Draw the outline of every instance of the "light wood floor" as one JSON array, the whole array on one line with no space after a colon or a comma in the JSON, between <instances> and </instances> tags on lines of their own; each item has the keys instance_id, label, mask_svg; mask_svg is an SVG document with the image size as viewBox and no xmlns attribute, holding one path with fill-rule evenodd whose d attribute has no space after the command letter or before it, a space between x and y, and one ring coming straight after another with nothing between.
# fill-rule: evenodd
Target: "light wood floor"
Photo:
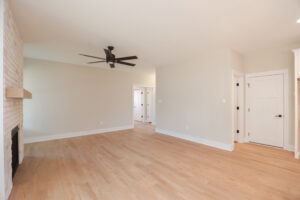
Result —
<instances>
[{"instance_id":1,"label":"light wood floor","mask_svg":"<svg viewBox=\"0 0 300 200\"><path fill-rule=\"evenodd\" d=\"M235 152L229 152L182 140L154 133L154 129L149 125L138 124L134 130L123 131L31 144L25 146L25 158L23 163L19 168L16 174L10 200L91 200L179 200L183 199L190 200L215 199L227 200L259 199L300 199L300 161L294 159L292 153L278 149L250 144L237 144Z\"/></svg>"}]
</instances>

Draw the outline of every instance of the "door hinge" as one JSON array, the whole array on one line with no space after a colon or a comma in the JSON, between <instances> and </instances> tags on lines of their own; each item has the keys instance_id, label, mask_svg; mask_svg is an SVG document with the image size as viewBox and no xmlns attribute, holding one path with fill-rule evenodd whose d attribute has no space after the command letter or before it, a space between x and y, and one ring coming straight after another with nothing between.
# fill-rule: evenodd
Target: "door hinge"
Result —
<instances>
[{"instance_id":1,"label":"door hinge","mask_svg":"<svg viewBox=\"0 0 300 200\"><path fill-rule=\"evenodd\" d=\"M141 118L143 118L143 115L141 115Z\"/></svg>"},{"instance_id":2,"label":"door hinge","mask_svg":"<svg viewBox=\"0 0 300 200\"><path fill-rule=\"evenodd\" d=\"M248 108L248 112L250 112L250 108Z\"/></svg>"},{"instance_id":3,"label":"door hinge","mask_svg":"<svg viewBox=\"0 0 300 200\"><path fill-rule=\"evenodd\" d=\"M239 133L239 130L235 131L238 133Z\"/></svg>"},{"instance_id":4,"label":"door hinge","mask_svg":"<svg viewBox=\"0 0 300 200\"><path fill-rule=\"evenodd\" d=\"M250 88L250 83L246 84L248 85L248 88Z\"/></svg>"},{"instance_id":5,"label":"door hinge","mask_svg":"<svg viewBox=\"0 0 300 200\"><path fill-rule=\"evenodd\" d=\"M239 106L238 105L236 109L239 110Z\"/></svg>"},{"instance_id":6,"label":"door hinge","mask_svg":"<svg viewBox=\"0 0 300 200\"><path fill-rule=\"evenodd\" d=\"M250 132L248 132L248 136L250 136Z\"/></svg>"},{"instance_id":7,"label":"door hinge","mask_svg":"<svg viewBox=\"0 0 300 200\"><path fill-rule=\"evenodd\" d=\"M236 83L237 88L239 85L239 83Z\"/></svg>"}]
</instances>

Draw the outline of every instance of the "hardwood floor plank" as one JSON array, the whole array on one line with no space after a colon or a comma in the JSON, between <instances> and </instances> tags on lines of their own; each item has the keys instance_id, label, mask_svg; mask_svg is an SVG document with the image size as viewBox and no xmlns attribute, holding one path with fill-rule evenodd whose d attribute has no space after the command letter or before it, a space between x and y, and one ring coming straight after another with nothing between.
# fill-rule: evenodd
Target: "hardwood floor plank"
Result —
<instances>
[{"instance_id":1,"label":"hardwood floor plank","mask_svg":"<svg viewBox=\"0 0 300 200\"><path fill-rule=\"evenodd\" d=\"M225 151L168 136L155 133L151 125L138 123L134 129L130 130L51 141L29 144L25 145L25 157L23 163L18 169L13 182L14 186L9 200L70 200L92 200L96 199L107 200L163 200L238 199L300 199L300 160L295 160L291 152L269 147L252 144L236 144L233 152Z\"/></svg>"}]
</instances>

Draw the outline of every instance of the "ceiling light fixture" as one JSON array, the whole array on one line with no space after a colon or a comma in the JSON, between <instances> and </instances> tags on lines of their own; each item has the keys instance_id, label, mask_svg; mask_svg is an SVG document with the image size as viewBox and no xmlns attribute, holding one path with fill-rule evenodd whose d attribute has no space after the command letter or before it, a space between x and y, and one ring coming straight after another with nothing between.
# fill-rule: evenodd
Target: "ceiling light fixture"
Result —
<instances>
[{"instance_id":1,"label":"ceiling light fixture","mask_svg":"<svg viewBox=\"0 0 300 200\"><path fill-rule=\"evenodd\" d=\"M300 23L300 17L297 21L297 23Z\"/></svg>"}]
</instances>

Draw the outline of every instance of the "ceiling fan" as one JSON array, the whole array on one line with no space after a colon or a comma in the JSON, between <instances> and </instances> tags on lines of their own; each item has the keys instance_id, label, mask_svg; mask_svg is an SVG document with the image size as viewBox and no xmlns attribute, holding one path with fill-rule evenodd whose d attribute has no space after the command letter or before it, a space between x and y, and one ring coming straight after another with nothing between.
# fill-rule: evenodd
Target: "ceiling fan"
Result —
<instances>
[{"instance_id":1,"label":"ceiling fan","mask_svg":"<svg viewBox=\"0 0 300 200\"><path fill-rule=\"evenodd\" d=\"M99 59L98 61L88 62L87 64L101 63L104 62L108 63L110 66L110 68L115 68L115 63L126 65L134 67L135 65L136 64L125 62L122 61L127 60L138 59L138 57L136 56L132 56L116 58L116 57L112 52L112 50L115 48L112 46L108 46L108 48L106 49L104 49L105 55L106 53L106 58L105 58L94 56L83 54L79 54L79 55L92 58Z\"/></svg>"}]
</instances>

